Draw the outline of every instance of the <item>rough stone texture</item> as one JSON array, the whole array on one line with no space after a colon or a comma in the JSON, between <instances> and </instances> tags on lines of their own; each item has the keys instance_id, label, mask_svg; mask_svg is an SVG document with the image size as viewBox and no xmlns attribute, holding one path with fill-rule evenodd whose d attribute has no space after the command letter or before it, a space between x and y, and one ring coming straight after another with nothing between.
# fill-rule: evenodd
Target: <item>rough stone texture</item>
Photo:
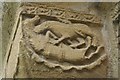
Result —
<instances>
[{"instance_id":1,"label":"rough stone texture","mask_svg":"<svg viewBox=\"0 0 120 80\"><path fill-rule=\"evenodd\" d=\"M7 43L8 45L10 38L11 33L12 35L12 29L14 25L15 21L15 15L18 8L18 4L20 3L12 2L8 3L10 2L4 2L3 5L4 10L3 8L3 14L2 19L3 17L2 26L2 36L6 36L2 38L2 42L3 41L5 42L1 44L4 46L2 46L3 50L2 49L3 53L2 51L3 54L3 58L4 57L6 52L7 47Z\"/></svg>"},{"instance_id":2,"label":"rough stone texture","mask_svg":"<svg viewBox=\"0 0 120 80\"><path fill-rule=\"evenodd\" d=\"M2 66L2 45L0 45L0 78L1 78ZM2 33L2 14L0 14L0 33ZM1 1L0 4L0 12L2 12L3 7ZM0 44L2 44L2 34L0 34Z\"/></svg>"},{"instance_id":3,"label":"rough stone texture","mask_svg":"<svg viewBox=\"0 0 120 80\"><path fill-rule=\"evenodd\" d=\"M96 77L110 77L117 78L118 76L118 53L116 33L113 26L117 26L113 24L113 18L111 18L111 14L115 14L113 13L115 5L116 7L115 3L45 3L43 4L50 5L54 5L61 8L73 9L74 10L82 13L83 14L87 13L88 14L93 14L99 18L96 18L96 17L91 20L90 21L92 15L86 19L77 18L73 14L72 18L67 17L63 16L66 19L58 18L56 20L54 15L60 16L61 12L59 12L59 14L53 12L52 16L54 17L52 18L46 17L46 19L49 20L54 20L59 21L64 24L60 24L56 22L55 21L53 26L52 23L48 21L49 24L46 23L44 24L45 18L44 20L45 17L40 16L41 14L38 15L41 19L42 26L46 27L46 25L51 26L52 26L52 29L51 28L49 29L54 31L55 31L56 27L54 28L53 28L55 24L59 26L59 25L64 26L72 26L70 27L76 26L71 24L71 22L75 22L74 19L75 19L81 22L78 23L87 24L88 26L92 26L95 24L96 29L92 28L93 32L93 33L87 32L91 30L89 29L86 31L83 29L80 30L81 33L79 33L79 29L78 30L73 28L73 30L77 31L81 36L85 37L86 35L91 37L93 38L93 42L91 45L99 47L102 44L104 44L105 51L103 50L102 54L106 53L108 58L105 61L103 57L103 59L97 60L100 61L93 64L94 66L92 67L88 65L89 70L81 70L84 68L78 67L80 68L76 67L76 64L81 65L77 63L77 57L72 58L68 57L63 57L62 60L65 61L72 62L70 61L76 62L72 66L66 62L67 63L61 64L63 65L69 65L67 69L66 67L60 65L52 64L57 62L56 61L52 63L47 62L42 58L41 57L41 62L45 62L44 63L40 63L40 53L45 56L49 54L48 52L51 52L52 57L46 57L49 58L54 58L58 60L62 58L58 55L62 53L58 53L56 57L56 52L54 52L57 48L55 47L53 51L45 46L44 45L46 44L43 44L45 41L42 43L39 43L39 40L43 41L42 40L43 39L44 40L44 35L40 40L40 34L45 34L38 29L42 29L44 31L50 28L41 28L39 25L41 23L36 23L36 19L38 18L33 15L37 13L37 7L35 11L31 6L28 10L23 10L22 17L17 17L16 21L17 23L17 20L19 25L15 25L19 28L12 28L16 30L16 34L13 35L14 39L13 40L12 47L9 52L8 50L8 54L11 53L8 56L6 70L6 77L44 77L65 77L82 78L87 77L91 78ZM68 51L65 52L65 50L63 49L62 50L66 53L69 52L70 54L73 50L74 51L73 49L67 47L65 48L67 42L66 40L63 42L65 45L62 44L63 48L69 49ZM64 40L64 37L60 40L56 41L55 42L53 38L51 39L51 43L56 45L61 44L62 40ZM93 34L94 32L95 29L98 33L97 32L97 37L99 37L99 42L96 38L95 39ZM80 60L85 59L82 57L90 58L91 60L91 57L81 56L80 55ZM56 38L56 32L53 32L53 33L52 37ZM47 39L51 33L46 33ZM41 13L47 12L47 8L46 10L41 11ZM69 34L64 32L59 34L67 34ZM76 35L71 34L70 33L70 37L73 35L73 37ZM76 45L72 45L72 48L76 47ZM93 55L98 53L94 53L90 56L95 56ZM77 70L71 69L73 70L68 70L72 68L74 68ZM97 50L95 51L100 53L98 47L98 52ZM37 53L37 55L33 55L33 53ZM36 36L36 33L39 33L39 35ZM35 27L37 25L36 29L32 28ZM13 70L10 70L12 66ZM32 22L28 23L30 22L28 21L34 21ZM46 51L44 52L42 54L42 51ZM103 60L105 62L100 62ZM96 65L100 65L98 66L96 68ZM100 34L99 31L98 31L100 28ZM72 50L70 53L69 51L70 50ZM35 60L36 61L38 62L36 64ZM50 16L52 15L48 15L46 16ZM58 30L58 32L62 32L60 31ZM74 43L73 41L71 44ZM31 15L28 14L31 13ZM80 42L76 43L79 44L79 43ZM119 17L118 20L119 22ZM21 23L22 20L22 25ZM89 42L89 37L88 40ZM13 63L14 60L14 65ZM95 69L90 69L93 68ZM63 71L66 70L68 71ZM61 59L60 62L61 63Z\"/></svg>"},{"instance_id":4,"label":"rough stone texture","mask_svg":"<svg viewBox=\"0 0 120 80\"><path fill-rule=\"evenodd\" d=\"M116 7L114 9L114 17L113 15L114 20L113 18L114 27L116 34L117 41L118 43L118 47L117 45L118 49L118 54L119 52L118 57L119 55L118 60L118 65L119 69L120 69L120 3L119 1L117 4L116 2ZM119 71L118 74L120 74L120 70ZM120 80L120 75L119 78Z\"/></svg>"},{"instance_id":5,"label":"rough stone texture","mask_svg":"<svg viewBox=\"0 0 120 80\"><path fill-rule=\"evenodd\" d=\"M13 34L13 29L15 22L17 12L16 14L16 12L18 8L19 4L20 3L14 2L5 2L1 3L3 5L1 5L3 8L1 12L2 12L1 16L2 15L1 21L2 19L1 23L2 25L1 29L2 27L2 33L1 31L2 37L0 37L0 38L2 42L1 41L2 47L3 48L0 48L1 49L3 50L0 50L1 54L0 52L1 55L0 56L3 58L0 58L1 60L0 65L1 63L1 67L3 71L3 66L2 66L4 61L7 50L8 47L10 43L10 39L12 32ZM4 73L2 71L0 72Z\"/></svg>"}]
</instances>

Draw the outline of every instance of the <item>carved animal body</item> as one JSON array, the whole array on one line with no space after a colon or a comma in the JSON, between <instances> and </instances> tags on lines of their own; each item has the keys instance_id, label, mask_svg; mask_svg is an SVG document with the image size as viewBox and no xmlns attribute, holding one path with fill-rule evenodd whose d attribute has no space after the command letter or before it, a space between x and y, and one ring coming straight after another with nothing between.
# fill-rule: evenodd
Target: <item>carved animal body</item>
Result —
<instances>
[{"instance_id":1,"label":"carved animal body","mask_svg":"<svg viewBox=\"0 0 120 80\"><path fill-rule=\"evenodd\" d=\"M60 61L66 61L71 63L75 63L80 62L86 59L90 59L93 55L99 53L100 49L101 51L102 46L99 46L96 51L92 53L88 56L85 56L85 54L88 49L91 45L91 42L88 42L89 46L88 44L86 48L76 49L71 48L71 47L61 43L59 46L54 45L49 43L48 42L45 37L46 36L41 35L40 37L39 35L40 42L38 39L37 41L33 39L37 39L37 37L32 39L31 42L32 47L39 53L37 54L41 54L50 59L54 59ZM91 39L88 37L87 37L87 39ZM89 41L91 40L87 40ZM39 43L36 43L37 42Z\"/></svg>"},{"instance_id":2,"label":"carved animal body","mask_svg":"<svg viewBox=\"0 0 120 80\"><path fill-rule=\"evenodd\" d=\"M45 59L39 55L35 52L36 50L40 51L38 50L44 49L43 53L41 50L40 54L42 54L49 58L52 56L52 58L58 58L56 59L70 62L76 62L80 61L84 59L89 59L95 54L99 53L100 50L102 46L98 46L97 50L93 53L92 53L88 56L89 57L85 56L85 53L87 49L91 44L91 42L89 44L87 47L87 48L82 49L78 51L79 50L74 50L70 47L63 44L61 47L60 45L58 46L54 45L46 42L48 42L48 39L47 41L46 36L44 36L40 38L40 35L38 34L33 34L35 33L31 30L29 30L25 29L26 34L27 35L31 37L31 41L30 41L32 45L25 45L29 52L30 51L32 53L31 58L38 62L45 62L43 63L49 67L55 67L59 66L60 67L64 70L68 70L74 68L78 70L81 70L85 68L88 69L94 68L95 66L100 64L102 60L104 60L106 56L106 54L102 56L97 60L90 64L84 65L75 66L77 65L71 65L69 66L58 63L50 62L50 61ZM79 33L80 28L80 24L79 26L78 29L73 28L74 25L68 25L54 21L53 22L51 21L46 21L50 23L51 24L49 24L45 22L40 25L36 27L34 26L35 22L39 20L39 17L35 16L34 18L27 21L26 25L23 26L27 28L29 27L35 27L34 31L39 33L43 31L43 32L47 30L47 29L54 33L56 36L61 37L65 35L63 34L67 34L69 36L66 36L71 38L72 35L73 39L75 35L76 36L80 35L85 36L85 34L81 33L83 32ZM61 32L61 30L56 30L56 25L53 24L56 24L60 26L63 25L63 27L59 27L63 30L66 26L66 29L68 32L70 28L70 31L72 31L72 34L69 34L70 32L69 33L65 31L65 30ZM56 33L57 32L61 34L60 35L56 35ZM94 35L90 33L89 35ZM29 24L30 22L31 24L31 25ZM48 26L45 25L48 24ZM29 41L28 44L30 44ZM54 26L53 28L51 27ZM84 33L83 29L82 30ZM73 56L75 57L70 57ZM30 29L32 28L28 28ZM56 32L54 32L55 30ZM28 40L27 38L26 40ZM88 40L90 41L92 40ZM32 47L29 47L30 46ZM33 47L35 48L32 48Z\"/></svg>"},{"instance_id":3,"label":"carved animal body","mask_svg":"<svg viewBox=\"0 0 120 80\"><path fill-rule=\"evenodd\" d=\"M89 36L93 38L92 42L93 40L92 44L96 46L97 44L97 39L96 38L89 27L87 25L83 24L68 24L62 23L55 21L45 21L47 22L43 22L42 24L35 27L34 30L36 33L41 33L47 31L45 32L50 31L56 36L60 38L55 42L52 43L56 44L59 43L64 40L69 38L70 39L74 39L75 37L82 36L84 38L87 36Z\"/></svg>"},{"instance_id":4,"label":"carved animal body","mask_svg":"<svg viewBox=\"0 0 120 80\"><path fill-rule=\"evenodd\" d=\"M102 46L99 46L95 52L91 53L91 55L89 55L89 57L85 55L87 50L88 50L88 47L80 49L72 49L72 48L67 46L64 44L62 44L62 48L54 46L50 44L48 45L50 46L46 46L45 49L45 50L42 54L48 58L53 59L60 61L66 61L64 62L74 63L72 64L76 63L80 63L80 62L90 58L95 54L99 53L102 48Z\"/></svg>"},{"instance_id":5,"label":"carved animal body","mask_svg":"<svg viewBox=\"0 0 120 80\"><path fill-rule=\"evenodd\" d=\"M65 62L63 61L67 62L66 61L75 64L73 63L79 62L85 59L84 56L85 58L85 53L87 50L87 48L81 49L72 49L72 48L65 45L66 44L60 44L62 45L62 49L59 45L59 47L57 46L55 46L51 44L47 43L49 45L45 45L47 46L43 49L46 50L42 52L43 55L50 59L54 59L60 61L61 61Z\"/></svg>"}]
</instances>

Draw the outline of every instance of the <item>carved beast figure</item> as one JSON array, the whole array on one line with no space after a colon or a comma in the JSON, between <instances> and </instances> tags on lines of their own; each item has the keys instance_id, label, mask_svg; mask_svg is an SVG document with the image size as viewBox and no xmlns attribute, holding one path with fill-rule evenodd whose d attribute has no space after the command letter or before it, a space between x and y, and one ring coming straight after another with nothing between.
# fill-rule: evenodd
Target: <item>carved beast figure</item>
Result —
<instances>
[{"instance_id":1,"label":"carved beast figure","mask_svg":"<svg viewBox=\"0 0 120 80\"><path fill-rule=\"evenodd\" d=\"M87 25L81 24L68 24L62 23L55 21L47 21L42 23L41 25L35 26L35 23L40 20L39 16L35 16L34 18L30 19L24 21L23 29L24 31L22 32L26 32L26 36L30 36L31 37L27 39L25 36L26 40L25 41L28 50L32 53L31 56L35 61L40 62L44 62L45 64L46 65L50 67L55 67L59 66L60 67L64 70L68 70L74 68L78 70L81 70L85 68L88 69L94 68L95 66L100 64L102 60L104 60L106 56L106 54L100 57L100 58L93 62L89 64L85 65L81 65L77 66L75 65L71 65L69 66L52 62L48 61L50 60L45 59L41 56L39 54L43 54L46 57L51 57L52 55L52 58L62 59L63 61L74 62L80 61L84 59L89 59L95 54L99 53L101 49L104 46L96 46L98 47L95 52L91 53L89 56L85 56L86 51L90 46L92 42L92 45L97 45L97 40L95 36L92 32ZM55 44L59 44L60 43L64 40L66 39L67 40L70 42L69 40L78 37L78 36L82 36L82 37L87 39L88 41L87 47L86 48L78 49L73 49L70 47L63 44L62 47L54 45ZM51 36L56 40L52 42L53 44L48 43L50 36ZM35 49L37 50L44 49L43 53L41 50L40 52L38 55L38 52L36 55ZM43 34L44 34L45 31L45 37L44 35L40 35ZM37 33L41 33L41 34L34 34ZM40 39L40 36L44 36L42 37ZM74 46L76 45L72 45L70 46ZM35 47L37 48L33 48L33 46ZM70 56L73 55L73 57ZM34 28L34 31L33 30ZM30 39L32 40L29 40ZM92 39L94 40L91 40ZM56 51L58 52L55 52Z\"/></svg>"},{"instance_id":2,"label":"carved beast figure","mask_svg":"<svg viewBox=\"0 0 120 80\"><path fill-rule=\"evenodd\" d=\"M92 41L92 45L97 46L98 45L96 36L93 34L91 30L87 25L83 24L68 24L62 23L55 21L48 21L44 22L40 25L36 26L34 29L35 32L38 33L46 32L46 36L49 37L51 34L55 39L59 38L59 39L51 43L56 44L58 44L64 40L67 39L73 39L79 36L83 36L81 37L86 38L88 36L90 36L91 37L93 42Z\"/></svg>"}]
</instances>

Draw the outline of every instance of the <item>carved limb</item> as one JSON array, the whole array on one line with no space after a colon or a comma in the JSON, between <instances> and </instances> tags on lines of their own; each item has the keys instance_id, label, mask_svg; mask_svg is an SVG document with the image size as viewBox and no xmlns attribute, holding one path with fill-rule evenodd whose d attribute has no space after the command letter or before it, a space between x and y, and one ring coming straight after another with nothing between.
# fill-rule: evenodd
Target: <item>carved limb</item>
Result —
<instances>
[{"instance_id":1,"label":"carved limb","mask_svg":"<svg viewBox=\"0 0 120 80\"><path fill-rule=\"evenodd\" d=\"M59 44L59 43L68 38L68 37L63 36L57 40L55 40L49 43L51 43L55 45Z\"/></svg>"},{"instance_id":2,"label":"carved limb","mask_svg":"<svg viewBox=\"0 0 120 80\"><path fill-rule=\"evenodd\" d=\"M52 43L56 45L58 44L65 39L67 38L63 36L57 40L56 40Z\"/></svg>"},{"instance_id":3,"label":"carved limb","mask_svg":"<svg viewBox=\"0 0 120 80\"><path fill-rule=\"evenodd\" d=\"M69 39L66 41L71 44L72 44L72 41Z\"/></svg>"},{"instance_id":4,"label":"carved limb","mask_svg":"<svg viewBox=\"0 0 120 80\"><path fill-rule=\"evenodd\" d=\"M89 59L94 55L98 53L103 46L98 46L97 50L89 55L90 56L85 56L85 59Z\"/></svg>"},{"instance_id":5,"label":"carved limb","mask_svg":"<svg viewBox=\"0 0 120 80\"><path fill-rule=\"evenodd\" d=\"M93 47L94 46L98 46L98 40L96 36L94 36L92 42Z\"/></svg>"},{"instance_id":6,"label":"carved limb","mask_svg":"<svg viewBox=\"0 0 120 80\"><path fill-rule=\"evenodd\" d=\"M92 40L93 39L89 36L87 36L87 49L91 46Z\"/></svg>"},{"instance_id":7,"label":"carved limb","mask_svg":"<svg viewBox=\"0 0 120 80\"><path fill-rule=\"evenodd\" d=\"M86 50L90 47L92 42L92 38L89 36L87 36L87 47L84 49ZM74 44L70 45L70 47L75 48L83 44L85 44L84 40L82 43Z\"/></svg>"},{"instance_id":8,"label":"carved limb","mask_svg":"<svg viewBox=\"0 0 120 80\"><path fill-rule=\"evenodd\" d=\"M47 31L46 36L47 41L48 41L53 44L56 45L60 43L62 41L68 37L62 36L62 37L58 39L59 38L57 36L50 31ZM50 34L54 39L57 39L59 40L49 41Z\"/></svg>"},{"instance_id":9,"label":"carved limb","mask_svg":"<svg viewBox=\"0 0 120 80\"><path fill-rule=\"evenodd\" d=\"M63 36L62 37L58 39L59 38L57 36L50 31L47 31L46 36L47 41L48 41L53 44L55 45L58 44L65 39L67 38ZM57 39L59 40L49 41L50 34L54 39Z\"/></svg>"},{"instance_id":10,"label":"carved limb","mask_svg":"<svg viewBox=\"0 0 120 80\"><path fill-rule=\"evenodd\" d=\"M81 45L85 44L85 41L79 38L76 39L80 42L76 44L71 44L70 47L75 48Z\"/></svg>"},{"instance_id":11,"label":"carved limb","mask_svg":"<svg viewBox=\"0 0 120 80\"><path fill-rule=\"evenodd\" d=\"M58 37L50 31L47 31L45 36L46 36L47 41L49 41L50 36L51 36L55 39L58 39Z\"/></svg>"},{"instance_id":12,"label":"carved limb","mask_svg":"<svg viewBox=\"0 0 120 80\"><path fill-rule=\"evenodd\" d=\"M84 44L85 43L77 43L79 44L74 44L70 45L70 47L75 48Z\"/></svg>"},{"instance_id":13,"label":"carved limb","mask_svg":"<svg viewBox=\"0 0 120 80\"><path fill-rule=\"evenodd\" d=\"M80 29L79 31L75 31L76 33L84 38L88 35L84 34Z\"/></svg>"}]
</instances>

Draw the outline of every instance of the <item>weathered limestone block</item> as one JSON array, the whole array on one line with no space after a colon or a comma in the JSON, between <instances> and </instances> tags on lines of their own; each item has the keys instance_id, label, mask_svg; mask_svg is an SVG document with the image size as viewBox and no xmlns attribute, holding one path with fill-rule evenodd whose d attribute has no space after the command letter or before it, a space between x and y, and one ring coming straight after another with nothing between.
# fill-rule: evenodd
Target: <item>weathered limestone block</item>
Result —
<instances>
[{"instance_id":1,"label":"weathered limestone block","mask_svg":"<svg viewBox=\"0 0 120 80\"><path fill-rule=\"evenodd\" d=\"M20 8L21 11L19 12L17 20L16 19L17 25L16 32L14 36L14 40L8 52L8 56L6 59L5 73L5 77L20 78L18 77L29 78L62 78L68 78L66 77L73 78L104 78L109 77L109 73L110 74L108 70L112 69L114 68L109 68L110 63L109 58L110 54L115 54L109 51L111 50L109 49L114 48L108 44L111 39L115 37L116 36L112 35L108 37L109 32L107 28L105 28L109 26L104 23L106 19L104 20L100 13L99 15L96 10L94 10L93 6L91 9L91 13L86 9L82 9L79 11L61 7L56 5L58 3L54 3L54 5L50 4L42 3L22 3L21 7ZM86 5L82 5L79 7L84 7L89 4L83 3ZM118 73L114 72L115 74L114 78L116 78ZM117 45L116 43L112 42L111 44ZM118 69L116 68L115 72ZM108 23L110 23L109 20ZM105 38L107 37L108 39Z\"/></svg>"}]
</instances>

